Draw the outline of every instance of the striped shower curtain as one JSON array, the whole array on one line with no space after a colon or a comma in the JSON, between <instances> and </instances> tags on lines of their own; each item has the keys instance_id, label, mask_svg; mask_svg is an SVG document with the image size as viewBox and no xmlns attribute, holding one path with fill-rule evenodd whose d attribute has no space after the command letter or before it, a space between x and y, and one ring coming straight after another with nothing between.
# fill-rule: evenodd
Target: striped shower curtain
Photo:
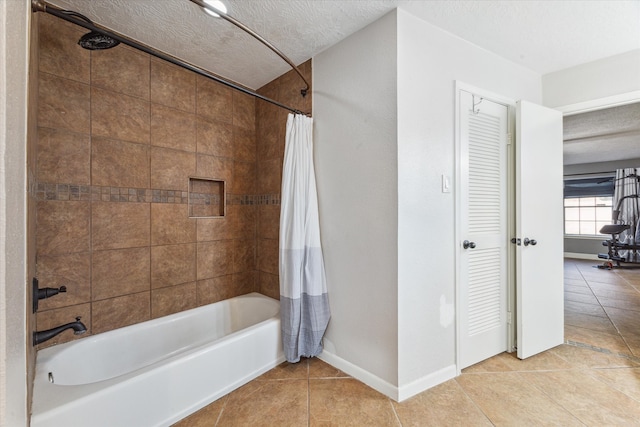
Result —
<instances>
[{"instance_id":1,"label":"striped shower curtain","mask_svg":"<svg viewBox=\"0 0 640 427\"><path fill-rule=\"evenodd\" d=\"M322 351L322 340L330 315L320 234L318 208L313 156L312 125L314 119L298 114L289 114L287 122L281 197L279 272L280 276L280 293L282 334L285 357L290 362L298 362L301 357L314 357Z\"/></svg>"}]
</instances>

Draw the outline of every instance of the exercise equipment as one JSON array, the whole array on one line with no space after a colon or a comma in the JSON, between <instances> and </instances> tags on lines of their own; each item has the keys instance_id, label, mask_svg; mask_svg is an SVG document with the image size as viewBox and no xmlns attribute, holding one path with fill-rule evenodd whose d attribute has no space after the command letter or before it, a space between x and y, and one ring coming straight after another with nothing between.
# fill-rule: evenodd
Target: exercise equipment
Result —
<instances>
[{"instance_id":1,"label":"exercise equipment","mask_svg":"<svg viewBox=\"0 0 640 427\"><path fill-rule=\"evenodd\" d=\"M640 268L640 246L637 241L640 233L637 213L639 212L638 205L640 197L637 193L637 185L635 185L636 193L622 197L618 202L612 213L613 224L603 226L598 233L611 235L611 238L602 242L602 245L607 247L607 253L599 253L597 257L607 261L597 267L602 269L625 268ZM631 203L635 201L635 210L636 214L629 224L619 220L621 210L625 203ZM631 234L626 236L623 241L620 235L627 230L631 230ZM635 178L638 181L638 176L634 174L617 179ZM629 264L623 266L622 263Z\"/></svg>"}]
</instances>

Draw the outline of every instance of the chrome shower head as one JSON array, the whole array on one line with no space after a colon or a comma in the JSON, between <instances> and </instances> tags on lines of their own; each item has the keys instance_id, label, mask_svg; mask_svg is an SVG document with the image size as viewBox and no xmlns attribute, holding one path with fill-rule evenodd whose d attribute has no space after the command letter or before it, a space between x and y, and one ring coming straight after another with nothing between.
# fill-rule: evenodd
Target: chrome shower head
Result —
<instances>
[{"instance_id":1,"label":"chrome shower head","mask_svg":"<svg viewBox=\"0 0 640 427\"><path fill-rule=\"evenodd\" d=\"M102 50L111 48L116 46L121 43L109 36L93 31L82 36L78 42L81 47L90 50Z\"/></svg>"}]
</instances>

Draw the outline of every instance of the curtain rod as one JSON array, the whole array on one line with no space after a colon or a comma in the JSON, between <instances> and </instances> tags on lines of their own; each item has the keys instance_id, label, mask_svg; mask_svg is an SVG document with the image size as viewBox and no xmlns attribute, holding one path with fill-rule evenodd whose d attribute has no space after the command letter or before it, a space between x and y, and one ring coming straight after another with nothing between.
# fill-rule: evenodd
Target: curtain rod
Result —
<instances>
[{"instance_id":1,"label":"curtain rod","mask_svg":"<svg viewBox=\"0 0 640 427\"><path fill-rule=\"evenodd\" d=\"M297 114L311 115L310 114L284 104L227 80L196 66L165 53L133 40L123 35L96 25L92 23L89 19L76 12L60 9L50 4L43 0L32 0L31 3L33 12L44 12L92 31L102 34L129 46L186 69L236 90Z\"/></svg>"},{"instance_id":2,"label":"curtain rod","mask_svg":"<svg viewBox=\"0 0 640 427\"><path fill-rule=\"evenodd\" d=\"M580 173L570 174L564 175L564 177L571 177L582 178L593 177L591 178L608 177L615 176L615 170L613 171L591 172Z\"/></svg>"},{"instance_id":3,"label":"curtain rod","mask_svg":"<svg viewBox=\"0 0 640 427\"><path fill-rule=\"evenodd\" d=\"M247 33L263 44L275 53L289 65L298 75L304 82L306 86L305 88L301 89L301 95L305 97L310 87L310 84L294 63L282 52L272 44L253 30L231 16L200 0L189 0L193 3L216 14L223 19L231 23Z\"/></svg>"}]
</instances>

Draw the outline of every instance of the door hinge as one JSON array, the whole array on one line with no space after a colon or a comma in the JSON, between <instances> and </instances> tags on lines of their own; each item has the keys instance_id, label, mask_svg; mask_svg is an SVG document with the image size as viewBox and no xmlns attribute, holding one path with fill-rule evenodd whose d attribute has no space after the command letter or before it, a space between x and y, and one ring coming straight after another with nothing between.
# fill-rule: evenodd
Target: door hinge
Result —
<instances>
[{"instance_id":1,"label":"door hinge","mask_svg":"<svg viewBox=\"0 0 640 427\"><path fill-rule=\"evenodd\" d=\"M507 324L510 325L512 324L512 312L508 311L507 314Z\"/></svg>"},{"instance_id":2,"label":"door hinge","mask_svg":"<svg viewBox=\"0 0 640 427\"><path fill-rule=\"evenodd\" d=\"M507 145L512 145L512 133L507 133Z\"/></svg>"}]
</instances>

